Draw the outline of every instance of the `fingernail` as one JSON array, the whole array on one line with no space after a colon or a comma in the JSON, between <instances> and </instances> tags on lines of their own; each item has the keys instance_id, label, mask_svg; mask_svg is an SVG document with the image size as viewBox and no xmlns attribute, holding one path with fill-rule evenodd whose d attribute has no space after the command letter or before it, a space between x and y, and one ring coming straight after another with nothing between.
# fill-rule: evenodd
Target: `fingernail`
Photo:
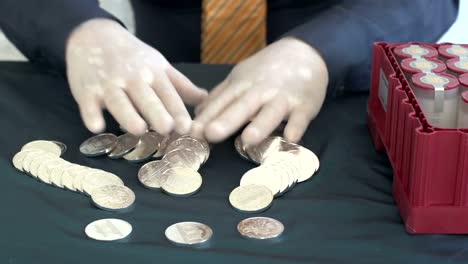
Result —
<instances>
[{"instance_id":1,"label":"fingernail","mask_svg":"<svg viewBox=\"0 0 468 264\"><path fill-rule=\"evenodd\" d=\"M242 140L245 144L252 145L250 144L254 145L257 144L260 140L260 132L257 128L249 127L250 128L246 128L242 136Z\"/></svg>"},{"instance_id":2,"label":"fingernail","mask_svg":"<svg viewBox=\"0 0 468 264\"><path fill-rule=\"evenodd\" d=\"M182 135L185 135L189 133L191 128L192 122L193 121L189 118L185 117L176 117L175 120L175 128L176 132Z\"/></svg>"},{"instance_id":3,"label":"fingernail","mask_svg":"<svg viewBox=\"0 0 468 264\"><path fill-rule=\"evenodd\" d=\"M105 125L103 121L99 120L92 120L94 121L90 122L89 127L88 127L91 132L96 133L94 134L100 133L105 130Z\"/></svg>"},{"instance_id":4,"label":"fingernail","mask_svg":"<svg viewBox=\"0 0 468 264\"><path fill-rule=\"evenodd\" d=\"M206 133L207 138L211 140L209 141L218 141L225 137L226 131L225 125L221 122L219 122L215 121L207 126Z\"/></svg>"}]
</instances>

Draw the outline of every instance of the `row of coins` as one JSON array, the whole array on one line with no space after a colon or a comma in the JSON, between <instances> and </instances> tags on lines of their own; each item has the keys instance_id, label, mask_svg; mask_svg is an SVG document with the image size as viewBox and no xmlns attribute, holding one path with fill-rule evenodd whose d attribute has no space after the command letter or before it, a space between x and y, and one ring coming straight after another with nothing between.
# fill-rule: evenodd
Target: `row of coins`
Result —
<instances>
[{"instance_id":1,"label":"row of coins","mask_svg":"<svg viewBox=\"0 0 468 264\"><path fill-rule=\"evenodd\" d=\"M162 159L150 162L142 166L138 173L138 178L142 185L150 189L160 189L169 195L180 196L188 196L194 194L201 188L202 182L202 178L198 171L201 166L208 160L210 153L209 145L206 141L194 139L188 136L180 136L168 144L166 151Z\"/></svg>"},{"instance_id":2,"label":"row of coins","mask_svg":"<svg viewBox=\"0 0 468 264\"><path fill-rule=\"evenodd\" d=\"M129 208L135 201L135 196L132 190L125 186L122 180L114 174L101 170L75 164L62 159L61 156L66 150L65 144L55 141L38 140L25 144L20 151L14 155L12 162L15 168L24 173L44 183L57 187L75 192L82 193L90 196L93 203L99 208L106 210L124 210Z\"/></svg>"},{"instance_id":3,"label":"row of coins","mask_svg":"<svg viewBox=\"0 0 468 264\"><path fill-rule=\"evenodd\" d=\"M96 135L84 141L80 146L80 151L84 156L93 157L106 155L110 158L115 159L122 158L130 162L142 162L154 158L160 158L167 152L167 148L170 142L174 141L179 136L175 134L164 136L154 131L149 131L141 136L137 136L127 133L117 136L111 133L104 133Z\"/></svg>"},{"instance_id":4,"label":"row of coins","mask_svg":"<svg viewBox=\"0 0 468 264\"><path fill-rule=\"evenodd\" d=\"M319 160L313 152L299 145L288 142L284 139L277 136L267 138L259 144L255 146L245 146L242 142L239 136L235 141L235 146L240 156L261 165L246 172L242 177L240 181L240 186L233 190L229 196L229 200L232 206L236 209L245 212L257 212L267 210L271 205L274 198L282 195L293 188L297 184L305 181L309 179L316 173L319 168Z\"/></svg>"},{"instance_id":5,"label":"row of coins","mask_svg":"<svg viewBox=\"0 0 468 264\"><path fill-rule=\"evenodd\" d=\"M206 243L210 240L213 235L213 230L208 226L204 224L196 222L179 222L168 227L165 231L165 235L168 240L176 245L187 246L194 246ZM111 241L124 240L128 239L132 231L132 225L125 221L118 219L101 219L88 224L85 229L85 232L88 237L96 240L105 241ZM238 232L244 237L254 239L261 239L261 240L277 238L284 232L284 225L279 221L272 218L264 217L253 217L242 220L237 227Z\"/></svg>"}]
</instances>

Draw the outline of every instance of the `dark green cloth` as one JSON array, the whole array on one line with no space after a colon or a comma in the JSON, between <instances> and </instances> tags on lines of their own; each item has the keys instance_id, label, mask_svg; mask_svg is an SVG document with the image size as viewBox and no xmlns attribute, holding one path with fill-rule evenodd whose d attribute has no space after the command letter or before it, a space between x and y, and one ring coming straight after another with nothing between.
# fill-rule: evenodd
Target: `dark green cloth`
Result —
<instances>
[{"instance_id":1,"label":"dark green cloth","mask_svg":"<svg viewBox=\"0 0 468 264\"><path fill-rule=\"evenodd\" d=\"M283 222L286 229L282 238L276 241L256 241L244 239L237 233L236 226L239 221L253 215L237 212L228 204L228 195L239 183L240 175L255 166L239 157L233 146L233 138L214 147L208 162L201 170L204 181L201 192L189 198L177 198L143 188L138 181L136 175L140 165L106 158L86 158L79 153L77 146L90 135L80 121L79 113L64 79L39 72L27 63L0 63L0 118L2 126L0 130L0 196L0 263L111 263L224 263L383 263L468 263L468 237L451 235L410 235L406 233L391 193L392 171L385 154L375 152L367 127L366 116L366 95L355 95L338 99L326 105L319 116L312 124L303 140L303 145L317 153L321 161L321 169L312 180L298 185L287 194L277 199L269 210L258 215L273 217ZM65 142L69 148L64 158L73 162L110 171L120 176L128 186L136 192L137 202L132 212L120 214L102 211L92 206L88 197L43 184L15 170L11 164L11 159L24 143L38 139L50 139ZM215 232L210 245L196 249L173 246L164 238L164 230L171 224L180 221L197 221L210 225ZM132 224L134 229L130 242L110 243L89 240L84 233L84 227L91 221L108 217L125 219ZM180 69L201 86L210 87L226 75L228 68L217 66L178 65ZM118 132L116 124L110 123L108 131Z\"/></svg>"}]
</instances>

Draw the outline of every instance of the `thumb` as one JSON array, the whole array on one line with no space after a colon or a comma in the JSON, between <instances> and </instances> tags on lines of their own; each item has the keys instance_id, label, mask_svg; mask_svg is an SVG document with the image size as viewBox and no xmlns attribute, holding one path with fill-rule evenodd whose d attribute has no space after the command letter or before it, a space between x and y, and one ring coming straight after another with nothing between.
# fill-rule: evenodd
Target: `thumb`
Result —
<instances>
[{"instance_id":1,"label":"thumb","mask_svg":"<svg viewBox=\"0 0 468 264\"><path fill-rule=\"evenodd\" d=\"M174 67L170 66L170 67L166 72L171 82L172 83L182 99L185 103L193 106L197 105L203 101L207 97L208 93L206 90L198 87L194 84L184 75Z\"/></svg>"}]
</instances>

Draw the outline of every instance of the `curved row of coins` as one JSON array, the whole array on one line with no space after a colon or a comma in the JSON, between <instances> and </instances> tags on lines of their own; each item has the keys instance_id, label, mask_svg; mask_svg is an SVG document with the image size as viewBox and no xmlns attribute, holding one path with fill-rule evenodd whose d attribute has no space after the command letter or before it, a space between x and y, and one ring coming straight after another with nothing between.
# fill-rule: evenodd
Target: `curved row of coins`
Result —
<instances>
[{"instance_id":1,"label":"curved row of coins","mask_svg":"<svg viewBox=\"0 0 468 264\"><path fill-rule=\"evenodd\" d=\"M159 189L170 195L179 196L188 196L194 194L201 188L202 182L202 178L198 171L201 166L208 160L210 153L210 148L208 143L203 140L198 140L187 135L181 136L174 134L167 136L163 136L153 131L149 131L142 136L138 137L128 133L119 136L109 133L98 134L92 137L83 142L80 147L80 152L89 157L93 157L102 155L106 155L111 158L123 158L132 162L141 162L157 158L162 158L159 160L154 160L147 163L141 167L138 173L138 178L142 185L150 189Z\"/></svg>"},{"instance_id":2,"label":"curved row of coins","mask_svg":"<svg viewBox=\"0 0 468 264\"><path fill-rule=\"evenodd\" d=\"M166 238L175 245L186 246L195 246L209 242L213 235L213 231L209 226L202 223L194 222L178 222L166 228L165 233ZM89 238L102 241L115 241L128 239L132 231L132 225L124 220L112 219L102 219L94 221L87 225L85 229L85 233ZM273 239L278 237L284 232L284 225L279 221L275 219L266 217L253 217L242 220L237 227L238 232L245 238L262 240L269 239Z\"/></svg>"},{"instance_id":3,"label":"curved row of coins","mask_svg":"<svg viewBox=\"0 0 468 264\"><path fill-rule=\"evenodd\" d=\"M243 175L240 181L240 186L233 190L229 196L229 200L232 206L239 211L248 212L259 212L268 209L271 205L274 198L282 195L289 191L297 184L308 180L316 173L319 168L319 160L313 152L299 145L288 142L280 136L273 136L267 138L259 144L255 146L245 146L242 142L241 138L237 137L235 141L235 147L237 151L242 157L259 165L261 165L248 171Z\"/></svg>"},{"instance_id":4,"label":"curved row of coins","mask_svg":"<svg viewBox=\"0 0 468 264\"><path fill-rule=\"evenodd\" d=\"M135 200L135 195L133 191L124 185L123 181L116 175L102 170L91 168L66 161L61 156L67 149L65 144L55 141L37 140L28 143L23 146L20 151L14 155L12 162L16 169L44 183L60 188L83 194L90 196L94 205L101 209L106 210L115 211L126 210L132 206Z\"/></svg>"}]
</instances>

